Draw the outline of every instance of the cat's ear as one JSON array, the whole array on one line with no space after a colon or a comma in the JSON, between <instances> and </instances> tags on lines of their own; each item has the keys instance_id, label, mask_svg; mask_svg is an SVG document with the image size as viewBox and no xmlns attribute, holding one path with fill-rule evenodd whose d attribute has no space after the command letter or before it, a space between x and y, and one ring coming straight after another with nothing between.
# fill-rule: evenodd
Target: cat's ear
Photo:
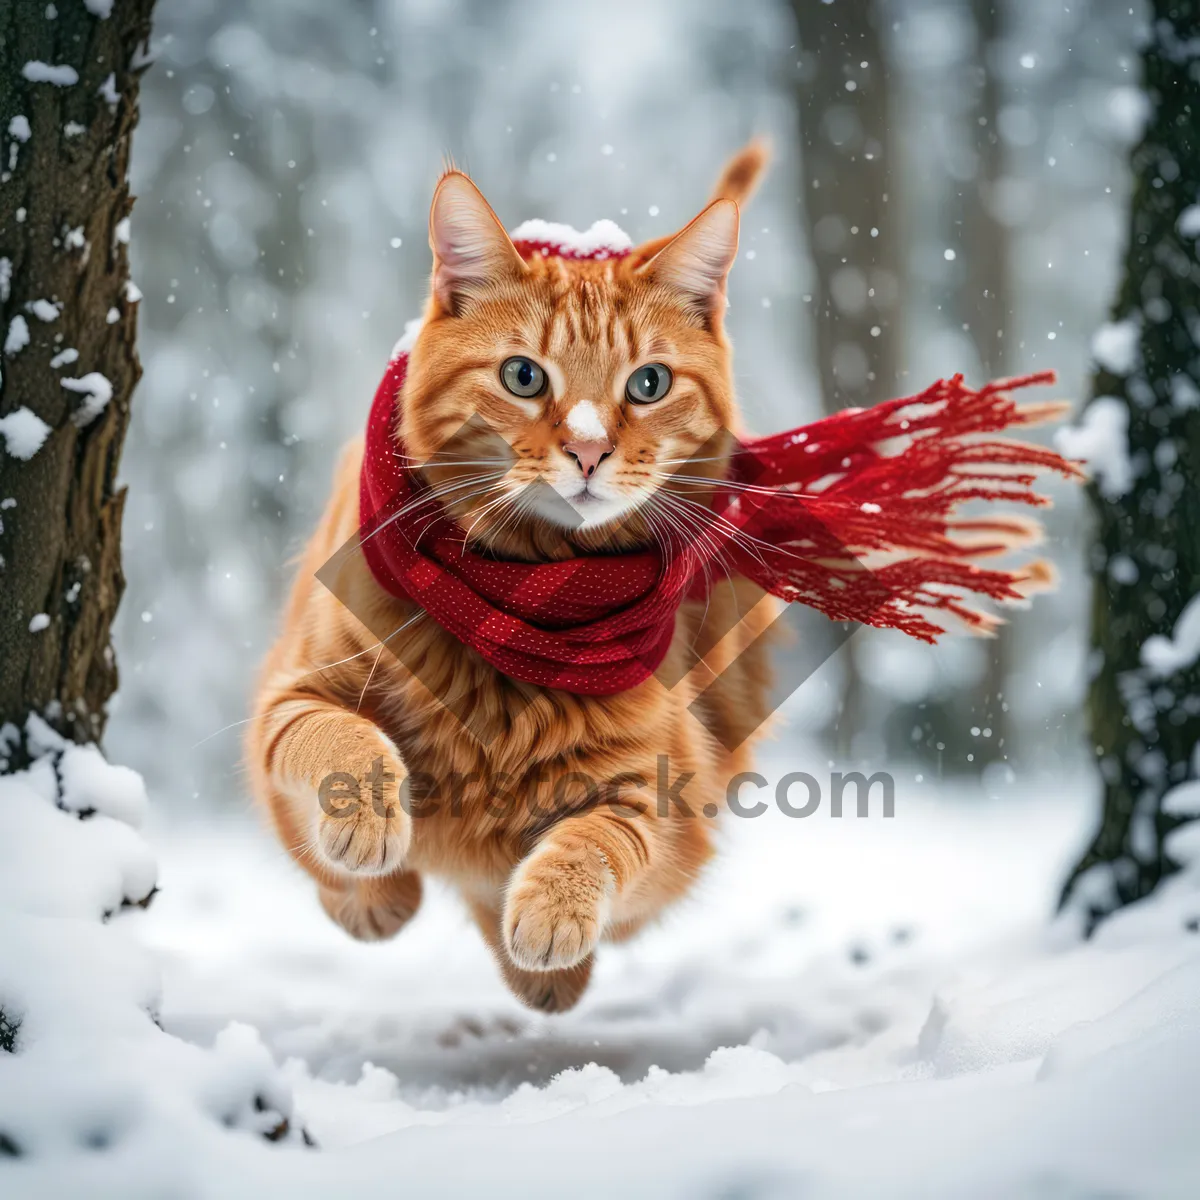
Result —
<instances>
[{"instance_id":1,"label":"cat's ear","mask_svg":"<svg viewBox=\"0 0 1200 1200\"><path fill-rule=\"evenodd\" d=\"M451 171L442 177L435 191L430 212L429 237L433 258L432 293L436 302L449 314L458 315L464 302L497 281L525 276L527 268L491 207L474 183L463 172Z\"/></svg>"},{"instance_id":2,"label":"cat's ear","mask_svg":"<svg viewBox=\"0 0 1200 1200\"><path fill-rule=\"evenodd\" d=\"M726 278L735 258L738 244L739 212L737 204L730 199L718 199L713 202L648 261L638 268L638 273L683 295L692 307L714 323L718 323L724 310Z\"/></svg>"},{"instance_id":3,"label":"cat's ear","mask_svg":"<svg viewBox=\"0 0 1200 1200\"><path fill-rule=\"evenodd\" d=\"M734 154L726 163L709 200L726 199L733 200L742 208L753 195L771 159L771 149L769 141L762 137L755 137ZM646 241L630 252L631 268L649 260L671 241L674 235L665 235Z\"/></svg>"},{"instance_id":4,"label":"cat's ear","mask_svg":"<svg viewBox=\"0 0 1200 1200\"><path fill-rule=\"evenodd\" d=\"M745 145L726 162L712 195L713 200L724 198L735 201L739 206L744 206L754 194L771 158L770 143L764 137L755 137Z\"/></svg>"}]
</instances>

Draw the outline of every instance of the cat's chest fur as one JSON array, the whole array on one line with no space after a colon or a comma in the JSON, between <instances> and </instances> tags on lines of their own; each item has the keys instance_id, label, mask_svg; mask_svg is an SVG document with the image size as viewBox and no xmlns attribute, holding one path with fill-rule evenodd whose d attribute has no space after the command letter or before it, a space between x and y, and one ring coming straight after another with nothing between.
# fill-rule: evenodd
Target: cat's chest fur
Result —
<instances>
[{"instance_id":1,"label":"cat's chest fur","mask_svg":"<svg viewBox=\"0 0 1200 1200\"><path fill-rule=\"evenodd\" d=\"M370 715L398 747L409 774L405 799L414 819L412 862L416 868L475 882L486 889L494 887L547 828L570 813L601 805L643 804L652 810L659 804L662 776L699 775L714 763L702 728L685 710L692 693L686 685L669 690L656 678L615 696L590 697L515 683L429 622L385 669L386 683L377 691ZM714 781L695 777L682 797L701 809Z\"/></svg>"},{"instance_id":2,"label":"cat's chest fur","mask_svg":"<svg viewBox=\"0 0 1200 1200\"><path fill-rule=\"evenodd\" d=\"M571 770L601 772L643 746L668 745L690 694L685 686L676 697L654 676L628 691L609 696L579 695L512 681L441 629L428 623L421 636L425 645L403 647L391 685L377 706L375 717L399 747L409 768L437 777L475 773L534 784L543 772Z\"/></svg>"}]
</instances>

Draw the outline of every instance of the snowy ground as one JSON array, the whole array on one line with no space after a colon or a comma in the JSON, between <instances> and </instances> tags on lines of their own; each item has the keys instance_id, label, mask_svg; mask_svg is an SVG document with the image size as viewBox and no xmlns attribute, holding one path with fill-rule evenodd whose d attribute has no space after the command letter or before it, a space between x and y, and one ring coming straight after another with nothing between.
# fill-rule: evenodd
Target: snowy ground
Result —
<instances>
[{"instance_id":1,"label":"snowy ground","mask_svg":"<svg viewBox=\"0 0 1200 1200\"><path fill-rule=\"evenodd\" d=\"M1189 880L1112 921L1091 944L1080 945L1067 925L1047 923L1058 883L1087 826L1092 803L1079 779L1026 781L990 801L971 786L939 787L898 776L895 817L788 819L774 809L759 819L730 821L725 854L698 893L662 926L626 947L605 947L591 991L572 1014L535 1017L507 996L481 943L451 898L434 892L414 924L389 945L356 945L326 920L301 876L252 825L152 831L162 889L151 909L113 923L152 949L164 976L157 1012L171 1047L211 1046L257 1078L275 1062L272 1109L291 1109L292 1137L272 1147L241 1120L235 1133L149 1116L106 1151L14 1159L5 1195L344 1195L725 1197L844 1196L1196 1196L1200 1182L1200 934L1200 890ZM306 1149L293 1136L302 1125L321 1149ZM813 761L793 750L787 768Z\"/></svg>"}]
</instances>

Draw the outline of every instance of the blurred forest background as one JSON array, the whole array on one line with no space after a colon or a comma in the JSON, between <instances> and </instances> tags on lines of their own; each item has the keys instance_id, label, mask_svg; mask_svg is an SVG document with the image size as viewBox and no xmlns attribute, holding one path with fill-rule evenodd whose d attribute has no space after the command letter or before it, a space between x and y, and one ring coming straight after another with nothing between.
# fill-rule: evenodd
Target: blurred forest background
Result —
<instances>
[{"instance_id":1,"label":"blurred forest background","mask_svg":"<svg viewBox=\"0 0 1200 1200\"><path fill-rule=\"evenodd\" d=\"M745 215L729 313L741 400L751 428L764 432L816 418L826 409L909 393L960 369L971 380L1050 367L1060 372L1059 394L1083 403L1093 330L1104 320L1115 286L1129 180L1127 151L1143 120L1136 56L1139 17L1125 0L602 0L159 0L154 13L158 62L144 77L134 161L133 273L141 292L141 350L145 367L122 469L130 487L124 537L129 588L117 631L122 682L107 740L113 758L139 769L164 807L244 806L239 729L255 668L272 636L293 561L323 505L339 445L359 430L392 344L424 302L428 200L445 155L470 170L509 227L532 215L585 226L611 216L637 240L679 227L702 206L724 157L755 132L770 137L777 157L768 181ZM1064 576L1060 592L1039 600L992 643L953 638L934 648L862 630L789 701L790 730L827 740L832 754L879 770L982 774L988 792L1003 792L1051 765L1087 763L1082 705L1088 668L1084 497L1060 487L1047 547Z\"/></svg>"}]
</instances>

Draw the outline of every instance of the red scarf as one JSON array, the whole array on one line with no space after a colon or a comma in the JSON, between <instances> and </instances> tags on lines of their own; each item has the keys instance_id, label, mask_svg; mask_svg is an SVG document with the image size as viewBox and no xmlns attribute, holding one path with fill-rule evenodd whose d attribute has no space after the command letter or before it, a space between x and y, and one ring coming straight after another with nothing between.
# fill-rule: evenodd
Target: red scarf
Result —
<instances>
[{"instance_id":1,"label":"red scarf","mask_svg":"<svg viewBox=\"0 0 1200 1200\"><path fill-rule=\"evenodd\" d=\"M982 568L973 560L1006 549L1026 528L1012 518L957 520L953 512L967 500L1004 500L1038 507L1048 501L1032 489L1038 469L1077 477L1077 468L1050 449L1024 442L979 437L1046 418L1049 406L1018 407L1005 392L1054 379L1048 371L971 391L958 375L914 397L886 401L864 410L846 410L796 430L747 441L733 457L725 483L717 483L708 530L695 543L666 558L658 548L619 554L592 554L544 565L496 560L465 545L463 531L434 500L418 503L426 484L406 463L396 429L408 354L399 354L389 365L370 410L360 489L360 545L376 581L390 595L410 598L451 634L509 677L578 694L608 695L635 687L658 669L673 638L676 612L686 597L703 597L711 578L739 574L783 600L809 604L833 619L896 629L929 643L946 630L932 618L949 613L977 630L989 629L993 619L967 605L967 592L1002 600L1017 600L1046 575L1044 567L1004 570ZM565 247L518 241L520 252L584 257Z\"/></svg>"}]
</instances>

